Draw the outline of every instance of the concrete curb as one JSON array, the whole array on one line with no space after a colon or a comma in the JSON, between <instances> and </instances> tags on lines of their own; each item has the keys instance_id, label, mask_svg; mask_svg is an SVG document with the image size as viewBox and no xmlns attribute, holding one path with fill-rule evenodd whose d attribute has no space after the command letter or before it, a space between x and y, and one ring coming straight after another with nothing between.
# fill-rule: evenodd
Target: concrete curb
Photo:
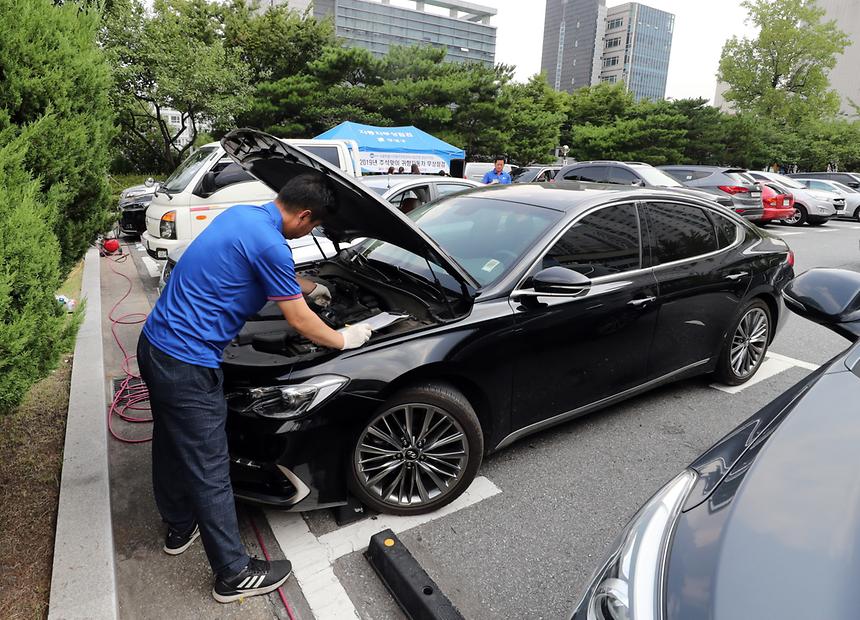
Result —
<instances>
[{"instance_id":1,"label":"concrete curb","mask_svg":"<svg viewBox=\"0 0 860 620\"><path fill-rule=\"evenodd\" d=\"M55 542L48 620L83 619L116 619L118 615L107 452L106 405L101 325L100 258L97 249L91 248L86 254L81 295L87 300L86 316L78 334L74 355Z\"/></svg>"}]
</instances>

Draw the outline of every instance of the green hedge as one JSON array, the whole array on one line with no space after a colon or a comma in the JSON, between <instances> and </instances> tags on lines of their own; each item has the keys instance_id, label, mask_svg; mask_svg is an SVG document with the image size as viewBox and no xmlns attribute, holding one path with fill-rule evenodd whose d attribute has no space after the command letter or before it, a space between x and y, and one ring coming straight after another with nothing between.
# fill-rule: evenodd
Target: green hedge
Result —
<instances>
[{"instance_id":1,"label":"green hedge","mask_svg":"<svg viewBox=\"0 0 860 620\"><path fill-rule=\"evenodd\" d=\"M97 41L100 24L99 12L86 3L55 4L50 0L0 0L0 413L7 412L22 400L30 386L54 368L61 354L70 349L82 313L68 319L54 297L64 275L79 260L98 233L110 225L108 178L109 144L115 132L109 98L110 70Z\"/></svg>"}]
</instances>

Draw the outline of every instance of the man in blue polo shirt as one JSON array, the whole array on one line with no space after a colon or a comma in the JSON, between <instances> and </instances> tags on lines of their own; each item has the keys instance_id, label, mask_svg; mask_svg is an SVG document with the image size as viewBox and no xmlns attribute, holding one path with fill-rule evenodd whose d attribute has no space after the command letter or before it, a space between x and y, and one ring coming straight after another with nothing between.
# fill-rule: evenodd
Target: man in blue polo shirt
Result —
<instances>
[{"instance_id":1,"label":"man in blue polo shirt","mask_svg":"<svg viewBox=\"0 0 860 620\"><path fill-rule=\"evenodd\" d=\"M494 168L493 170L487 172L482 179L483 184L511 184L512 180L510 174L504 171L505 162L504 158L496 158Z\"/></svg>"},{"instance_id":2,"label":"man in blue polo shirt","mask_svg":"<svg viewBox=\"0 0 860 620\"><path fill-rule=\"evenodd\" d=\"M212 596L221 603L273 591L284 583L292 570L289 560L267 562L249 557L241 542L230 478L226 426L227 410L220 364L225 346L238 334L248 317L259 311L267 301L276 301L291 327L318 345L339 349L358 348L370 338L370 325L360 324L336 331L327 326L306 304L304 294L322 306L332 299L328 288L297 276L286 239L304 236L336 210L334 195L321 174L303 174L288 181L274 201L261 206L237 205L222 213L188 246L146 322L138 343L137 356L141 374L148 388L153 420L152 461L153 488L157 507L168 528L164 549L167 554L180 555L200 536L215 577Z\"/></svg>"}]
</instances>

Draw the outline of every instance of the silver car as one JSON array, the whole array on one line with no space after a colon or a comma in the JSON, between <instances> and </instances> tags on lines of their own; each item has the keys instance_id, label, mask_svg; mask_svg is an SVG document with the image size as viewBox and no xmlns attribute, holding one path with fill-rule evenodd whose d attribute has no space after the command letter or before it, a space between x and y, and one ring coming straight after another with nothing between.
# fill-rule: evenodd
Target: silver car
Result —
<instances>
[{"instance_id":1,"label":"silver car","mask_svg":"<svg viewBox=\"0 0 860 620\"><path fill-rule=\"evenodd\" d=\"M806 223L812 226L818 226L837 216L838 211L844 211L845 207L844 198L832 192L813 189L808 188L795 179L775 173L749 170L746 174L758 181L773 181L790 190L795 199L795 216L783 221L788 224L796 226L801 226Z\"/></svg>"},{"instance_id":2,"label":"silver car","mask_svg":"<svg viewBox=\"0 0 860 620\"><path fill-rule=\"evenodd\" d=\"M810 189L827 191L835 193L844 198L845 202L844 209L838 212L838 216L853 219L860 221L860 191L846 185L837 181L812 178L804 178L792 177Z\"/></svg>"}]
</instances>

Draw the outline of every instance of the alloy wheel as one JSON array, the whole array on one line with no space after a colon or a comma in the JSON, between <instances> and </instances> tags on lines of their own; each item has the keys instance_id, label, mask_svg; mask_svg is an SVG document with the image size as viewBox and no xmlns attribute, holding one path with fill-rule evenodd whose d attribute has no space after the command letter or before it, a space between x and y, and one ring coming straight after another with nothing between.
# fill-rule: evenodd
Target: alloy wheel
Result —
<instances>
[{"instance_id":1,"label":"alloy wheel","mask_svg":"<svg viewBox=\"0 0 860 620\"><path fill-rule=\"evenodd\" d=\"M454 489L463 475L470 456L467 438L461 426L453 416L441 408L426 404L410 403L398 405L378 415L364 430L354 451L354 464L359 482L367 493L386 504L396 507L416 507L441 498Z\"/></svg>"},{"instance_id":2,"label":"alloy wheel","mask_svg":"<svg viewBox=\"0 0 860 620\"><path fill-rule=\"evenodd\" d=\"M795 208L794 213L791 217L781 220L786 224L792 225L796 225L800 221L801 217L800 211Z\"/></svg>"},{"instance_id":3,"label":"alloy wheel","mask_svg":"<svg viewBox=\"0 0 860 620\"><path fill-rule=\"evenodd\" d=\"M744 378L752 374L757 368L765 353L769 334L769 325L767 314L760 308L754 307L747 312L739 322L732 339L730 354L730 362L732 370L737 377Z\"/></svg>"}]
</instances>

